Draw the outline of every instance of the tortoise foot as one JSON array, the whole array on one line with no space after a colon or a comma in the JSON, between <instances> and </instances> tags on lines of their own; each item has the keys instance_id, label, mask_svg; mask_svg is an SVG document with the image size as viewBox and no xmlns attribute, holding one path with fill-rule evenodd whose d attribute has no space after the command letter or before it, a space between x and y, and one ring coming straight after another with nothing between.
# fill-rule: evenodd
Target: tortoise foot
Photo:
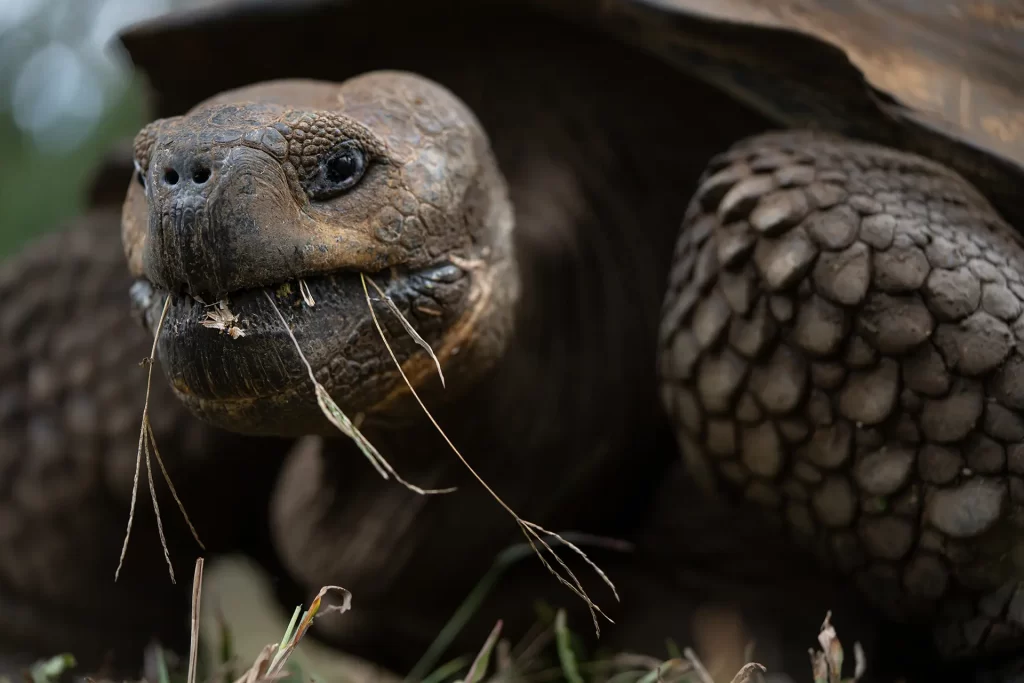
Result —
<instances>
[{"instance_id":1,"label":"tortoise foot","mask_svg":"<svg viewBox=\"0 0 1024 683\"><path fill-rule=\"evenodd\" d=\"M935 624L935 639L944 656L998 652L1024 644L1024 541L1024 445L1024 250L1017 235L970 184L941 165L910 154L821 134L783 131L746 139L711 161L690 204L676 248L659 341L663 401L676 426L679 444L692 475L708 489L759 503L775 512L795 541L814 552L826 566L850 576L863 594L892 619Z\"/></svg>"}]
</instances>

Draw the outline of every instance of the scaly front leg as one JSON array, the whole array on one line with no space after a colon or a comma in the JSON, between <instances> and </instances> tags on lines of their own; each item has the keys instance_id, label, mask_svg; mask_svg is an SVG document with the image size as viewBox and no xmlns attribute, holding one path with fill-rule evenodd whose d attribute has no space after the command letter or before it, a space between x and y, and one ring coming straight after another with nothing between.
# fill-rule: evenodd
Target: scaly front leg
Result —
<instances>
[{"instance_id":1,"label":"scaly front leg","mask_svg":"<svg viewBox=\"0 0 1024 683\"><path fill-rule=\"evenodd\" d=\"M708 485L766 505L784 518L790 533L829 565L851 576L861 591L891 618L931 621L941 650L948 655L986 653L1021 644L1024 633L1024 549L1019 542L1024 496L1023 426L1024 254L1018 236L968 182L937 163L890 149L812 133L784 132L746 139L712 161L692 202L679 241L664 310L660 346L663 399L676 424L681 450L693 473Z\"/></svg>"}]
</instances>

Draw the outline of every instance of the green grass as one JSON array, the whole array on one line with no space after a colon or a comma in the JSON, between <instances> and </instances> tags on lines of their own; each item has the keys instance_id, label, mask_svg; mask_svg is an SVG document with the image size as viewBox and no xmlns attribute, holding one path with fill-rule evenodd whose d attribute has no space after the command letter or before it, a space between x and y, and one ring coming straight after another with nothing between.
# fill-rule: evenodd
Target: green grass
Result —
<instances>
[{"instance_id":1,"label":"green grass","mask_svg":"<svg viewBox=\"0 0 1024 683\"><path fill-rule=\"evenodd\" d=\"M0 114L0 231L0 260L14 252L28 240L60 226L62 222L80 213L84 205L92 176L113 143L125 138L130 139L143 126L147 117L141 78L135 78L119 99L109 103L104 115L90 136L79 147L64 153L45 153L36 148L29 137L22 134L8 114Z\"/></svg>"},{"instance_id":2,"label":"green grass","mask_svg":"<svg viewBox=\"0 0 1024 683\"><path fill-rule=\"evenodd\" d=\"M255 683L272 680L287 683L400 683L404 677L380 670L306 639L311 623L328 608L317 599L307 608L296 607L289 620L277 607L265 577L244 568L253 566L228 560L213 568L202 598L198 591L194 609L202 628L193 631L193 653L188 660L155 646L150 655L151 668L146 683ZM664 654L588 653L563 610L540 604L536 622L526 633L510 636L499 621L478 651L464 653L442 663L440 642L449 644L492 588L501 588L493 569L467 597L418 666L422 673L410 672L403 681L422 683L540 683L562 681L569 683L730 683L712 679L696 653L667 642ZM806 683L853 683L863 672L863 656L858 646L849 663L828 615L818 633L819 650L811 652L811 671ZM36 664L24 673L29 683L56 683L78 673L73 655L63 654ZM749 662L731 679L733 683L757 683L764 668ZM517 546L504 551L494 562L503 571L519 557L527 557L532 553ZM320 592L324 597L333 592L343 597L336 611L348 611L348 594L338 587L328 587ZM228 614L221 614L205 593L227 597ZM271 619L253 616L254 607L272 613ZM842 678L842 669L854 669L853 677ZM197 571L197 586L202 587L203 574ZM192 658L196 671L190 676Z\"/></svg>"}]
</instances>

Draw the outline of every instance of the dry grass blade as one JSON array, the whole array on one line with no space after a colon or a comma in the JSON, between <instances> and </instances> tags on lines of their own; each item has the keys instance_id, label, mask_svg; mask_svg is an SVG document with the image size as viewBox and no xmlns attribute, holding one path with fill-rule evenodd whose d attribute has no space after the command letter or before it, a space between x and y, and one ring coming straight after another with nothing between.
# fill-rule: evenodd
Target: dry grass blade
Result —
<instances>
[{"instance_id":1,"label":"dry grass blade","mask_svg":"<svg viewBox=\"0 0 1024 683\"><path fill-rule=\"evenodd\" d=\"M158 465L175 501L187 524L193 537L202 550L206 549L189 517L172 481L160 455L152 429L147 416L146 421L146 427L148 434L151 448Z\"/></svg>"},{"instance_id":2,"label":"dry grass blade","mask_svg":"<svg viewBox=\"0 0 1024 683\"><path fill-rule=\"evenodd\" d=\"M867 664L863 649L859 642L854 643L854 655L855 669L854 676L849 679L842 679L842 670L845 660L844 649L838 637L836 629L831 623L832 612L828 611L819 630L818 641L823 649L819 651L809 650L815 683L855 683L863 676L867 668Z\"/></svg>"},{"instance_id":3,"label":"dry grass blade","mask_svg":"<svg viewBox=\"0 0 1024 683\"><path fill-rule=\"evenodd\" d=\"M148 415L153 369L159 337L171 304L171 296L167 295L156 330L150 354L143 362L147 367L147 379L146 390L130 506L129 519L118 565L114 575L116 583L126 554L134 519L142 457L144 452L148 483L157 523L158 532L172 583L176 582L167 542L164 533L151 467L151 450L156 459L165 480L196 542L204 550L206 550L180 499L159 453Z\"/></svg>"},{"instance_id":4,"label":"dry grass blade","mask_svg":"<svg viewBox=\"0 0 1024 683\"><path fill-rule=\"evenodd\" d=\"M306 304L311 307L315 307L315 303L308 285L301 277L298 282L300 294Z\"/></svg>"},{"instance_id":5,"label":"dry grass blade","mask_svg":"<svg viewBox=\"0 0 1024 683\"><path fill-rule=\"evenodd\" d=\"M443 386L445 386L445 381L442 369L439 360L428 343L416 331L400 311L392 300L373 279L365 276L364 277L374 287L381 298L387 305L392 312L399 320L408 334L411 336L414 341L426 351L434 362Z\"/></svg>"},{"instance_id":6,"label":"dry grass blade","mask_svg":"<svg viewBox=\"0 0 1024 683\"><path fill-rule=\"evenodd\" d=\"M342 412L326 390L319 382L315 382L315 392L318 405L323 413L336 428L355 442L359 448L363 452L380 475L385 479L389 478L388 471L381 463L384 459L375 448L356 427L352 421Z\"/></svg>"},{"instance_id":7,"label":"dry grass blade","mask_svg":"<svg viewBox=\"0 0 1024 683\"><path fill-rule=\"evenodd\" d=\"M289 659L306 634L316 617L321 613L338 612L343 613L351 609L351 592L339 586L324 586L318 593L307 610L300 615L301 608L297 608L280 642L265 646L253 664L235 683L262 683L287 678L290 673L286 668ZM332 591L343 593L342 604L322 608L322 602L325 595Z\"/></svg>"},{"instance_id":8,"label":"dry grass blade","mask_svg":"<svg viewBox=\"0 0 1024 683\"><path fill-rule=\"evenodd\" d=\"M762 680L762 675L768 670L762 664L752 662L745 665L739 670L732 680L732 683L748 683L751 681L757 681Z\"/></svg>"},{"instance_id":9,"label":"dry grass blade","mask_svg":"<svg viewBox=\"0 0 1024 683\"><path fill-rule=\"evenodd\" d=\"M497 645L496 656L496 668L499 673L508 673L512 671L513 666L513 662L511 654L511 642L507 639L500 639Z\"/></svg>"},{"instance_id":10,"label":"dry grass blade","mask_svg":"<svg viewBox=\"0 0 1024 683\"><path fill-rule=\"evenodd\" d=\"M558 539L579 556L591 567L611 590L616 600L620 600L617 590L613 583L603 570L587 556L583 550L571 542L555 533L548 530L530 521L524 520L523 523L527 527Z\"/></svg>"},{"instance_id":11,"label":"dry grass blade","mask_svg":"<svg viewBox=\"0 0 1024 683\"><path fill-rule=\"evenodd\" d=\"M449 438L428 409L405 374L386 337L374 310L366 284L366 275L361 274L366 301L376 328L386 348L401 376L419 405L435 428L462 463L487 492L512 516L526 537L530 545L546 569L587 604L598 636L600 635L599 615L610 622L612 621L590 598L580 582L557 553L550 547L540 534L543 533L558 540L583 557L589 565L595 568L600 576L612 589L618 601L618 595L612 582L580 549L557 534L535 524L522 519L483 479L469 463ZM565 570L570 579L567 579L559 573L537 548L535 541L548 551Z\"/></svg>"},{"instance_id":12,"label":"dry grass blade","mask_svg":"<svg viewBox=\"0 0 1024 683\"><path fill-rule=\"evenodd\" d=\"M191 611L190 649L187 678L187 683L195 683L198 660L198 649L200 629L200 612L204 561L202 557L196 559L192 594Z\"/></svg>"},{"instance_id":13,"label":"dry grass blade","mask_svg":"<svg viewBox=\"0 0 1024 683\"><path fill-rule=\"evenodd\" d=\"M272 675L277 672L282 671L287 661L312 624L314 620L321 612L322 600L327 593L333 591L341 592L344 597L341 605L328 606L322 613L338 612L343 614L351 609L351 592L339 586L333 586L322 587L300 620L297 627L288 642L283 642L279 647L278 652L271 662L268 673Z\"/></svg>"},{"instance_id":14,"label":"dry grass blade","mask_svg":"<svg viewBox=\"0 0 1024 683\"><path fill-rule=\"evenodd\" d=\"M683 652L685 658L691 665L701 683L715 683L713 678L703 664L694 651L690 648L685 648Z\"/></svg>"},{"instance_id":15,"label":"dry grass blade","mask_svg":"<svg viewBox=\"0 0 1024 683\"><path fill-rule=\"evenodd\" d=\"M859 641L854 643L855 670L853 680L856 681L860 680L863 676L867 669L867 662L865 653L863 647Z\"/></svg>"},{"instance_id":16,"label":"dry grass blade","mask_svg":"<svg viewBox=\"0 0 1024 683\"><path fill-rule=\"evenodd\" d=\"M150 355L146 360L148 373L144 406L136 462L128 523L118 565L115 571L115 583L118 579L126 553L134 520L141 463L148 430L148 411L152 380L152 375L158 340L170 306L171 298L168 293L165 301L155 333ZM163 544L165 555L169 553L165 542ZM173 582L173 569L170 575ZM154 505L156 505L155 496L154 497Z\"/></svg>"},{"instance_id":17,"label":"dry grass blade","mask_svg":"<svg viewBox=\"0 0 1024 683\"><path fill-rule=\"evenodd\" d=\"M280 642L265 646L248 670L235 680L235 683L264 683L289 678L296 681L311 680L315 681L321 679L304 676L296 669L289 671L287 667L291 657L307 633L315 619L322 614L333 612L345 613L351 609L352 595L348 590L339 586L323 586L305 611L297 607ZM330 592L340 592L343 597L340 605L323 606L323 599Z\"/></svg>"},{"instance_id":18,"label":"dry grass blade","mask_svg":"<svg viewBox=\"0 0 1024 683\"><path fill-rule=\"evenodd\" d=\"M168 545L165 536L162 524L162 520L155 488L151 464L150 442L152 437L148 427L148 415L143 415L143 433L144 437L149 437L143 439L143 444L145 455L145 461L148 484L155 515L157 526L158 534L168 568L170 577L172 584L176 582L174 574L173 565L170 558Z\"/></svg>"},{"instance_id":19,"label":"dry grass blade","mask_svg":"<svg viewBox=\"0 0 1024 683\"><path fill-rule=\"evenodd\" d=\"M434 495L454 492L457 488L425 489L412 484L401 478L386 460L343 412L330 396L326 389L316 380L315 375L293 332L283 316L269 291L263 290L264 294L287 333L307 371L309 377L314 386L318 405L325 416L338 430L355 442L358 447L384 479L388 479L390 474L401 484L410 490L421 495Z\"/></svg>"},{"instance_id":20,"label":"dry grass blade","mask_svg":"<svg viewBox=\"0 0 1024 683\"><path fill-rule=\"evenodd\" d=\"M597 636L600 636L600 626L597 617L601 616L613 623L611 619L589 598L578 579L561 557L557 554L537 531L529 526L531 523L519 517L491 491L491 492L499 501L514 517L526 537L529 544L545 568L563 585L583 600L588 605ZM566 572L570 578L567 579L557 572L553 566L538 549L536 543L549 553ZM546 533L566 544L561 536L535 525L537 529L541 529ZM603 572L600 572L601 576L607 579Z\"/></svg>"},{"instance_id":21,"label":"dry grass blade","mask_svg":"<svg viewBox=\"0 0 1024 683\"><path fill-rule=\"evenodd\" d=\"M256 683L260 681L264 681L268 679L267 672L274 654L279 647L275 644L271 644L264 647L253 664L248 671L239 678L235 683Z\"/></svg>"}]
</instances>

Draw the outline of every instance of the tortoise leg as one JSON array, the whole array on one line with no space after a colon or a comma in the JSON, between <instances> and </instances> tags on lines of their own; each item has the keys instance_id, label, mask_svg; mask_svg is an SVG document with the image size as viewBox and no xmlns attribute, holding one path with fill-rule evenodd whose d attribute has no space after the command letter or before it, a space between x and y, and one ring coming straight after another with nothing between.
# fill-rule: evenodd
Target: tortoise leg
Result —
<instances>
[{"instance_id":1,"label":"tortoise leg","mask_svg":"<svg viewBox=\"0 0 1024 683\"><path fill-rule=\"evenodd\" d=\"M936 643L946 657L989 653L1024 644L1024 545L1020 541L1024 495L1024 249L1019 238L972 185L939 164L899 151L820 134L782 131L747 139L712 160L691 203L676 248L659 341L663 401L675 424L680 447L691 473L709 489L762 504L776 512L793 538L816 553L826 565L852 577L859 589L891 619L933 624Z\"/></svg>"},{"instance_id":2,"label":"tortoise leg","mask_svg":"<svg viewBox=\"0 0 1024 683\"><path fill-rule=\"evenodd\" d=\"M138 363L150 353L151 337L130 315L128 292L130 282L119 241L119 211L96 211L61 233L44 238L0 266L0 655L6 669L65 651L76 655L82 674L105 664L113 674L137 675L143 647L154 637L171 647L187 645L192 563L198 552L157 470L155 474L177 582L171 585L158 541L145 477L140 482L136 521L120 581L113 582L128 515L147 373ZM160 450L202 538L210 550L236 548L244 539L241 529L255 527L264 514L276 463L265 455L284 446L276 441L254 441L213 431L185 413L157 368L154 373L150 416ZM223 483L244 463L248 471L244 486Z\"/></svg>"}]
</instances>

